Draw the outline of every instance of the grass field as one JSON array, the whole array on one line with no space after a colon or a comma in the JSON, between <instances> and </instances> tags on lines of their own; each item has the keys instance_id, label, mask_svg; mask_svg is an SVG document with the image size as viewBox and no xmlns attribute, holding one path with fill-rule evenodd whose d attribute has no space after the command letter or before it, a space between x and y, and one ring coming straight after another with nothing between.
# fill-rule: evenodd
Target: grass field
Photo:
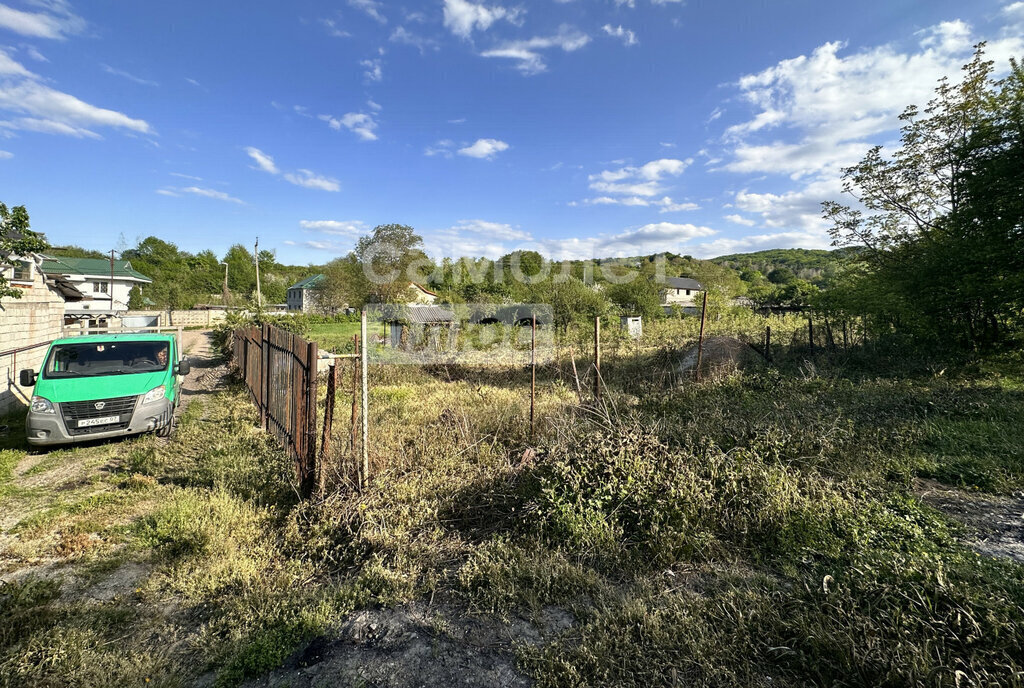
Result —
<instances>
[{"instance_id":1,"label":"grass field","mask_svg":"<svg viewBox=\"0 0 1024 688\"><path fill-rule=\"evenodd\" d=\"M671 388L612 382L603 405L581 404L574 389L550 376L540 379L537 440L529 442L529 376L522 372L382 366L371 371L371 439L374 480L361 495L344 487L351 467L342 397L332 464L337 481L327 496L299 504L291 487L291 467L255 426L255 413L236 389L194 401L171 443L146 438L35 455L25 451L13 435L0 455L0 497L3 501L0 680L9 685L186 685L197 679L231 686L286 665L278 683L299 682L296 659L337 641L340 653L374 641L344 635L356 610L429 608L425 656L453 644L504 657L541 686L1020 685L1024 680L1024 566L978 554L962 543L966 530L920 499L917 479L933 478L972 494L1010 494L1024 488L1024 368L1019 357L954 368L792 356L767 369ZM328 685L374 684L361 669L321 663L302 670ZM439 681L429 666L390 655L394 686ZM487 649L468 643L459 627L466 620L505 629ZM552 633L533 632L554 614L569 620Z\"/></svg>"},{"instance_id":2,"label":"grass field","mask_svg":"<svg viewBox=\"0 0 1024 688\"><path fill-rule=\"evenodd\" d=\"M305 335L307 339L317 342L320 348L328 350L334 353L353 353L353 337L360 334L360 322L338 322L336 323L329 323L311 324L309 332Z\"/></svg>"}]
</instances>

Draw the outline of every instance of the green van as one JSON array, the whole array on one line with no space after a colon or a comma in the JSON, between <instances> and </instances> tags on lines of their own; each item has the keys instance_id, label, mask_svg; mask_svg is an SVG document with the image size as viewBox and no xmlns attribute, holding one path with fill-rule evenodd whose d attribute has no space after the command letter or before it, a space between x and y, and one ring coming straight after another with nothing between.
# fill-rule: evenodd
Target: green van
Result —
<instances>
[{"instance_id":1,"label":"green van","mask_svg":"<svg viewBox=\"0 0 1024 688\"><path fill-rule=\"evenodd\" d=\"M51 445L151 432L164 436L170 435L174 408L180 403L181 377L189 373L189 362L181 359L177 339L173 334L113 334L58 339L51 343L39 373L30 369L20 370L19 381L22 386L35 386L26 422L27 440L33 446Z\"/></svg>"}]
</instances>

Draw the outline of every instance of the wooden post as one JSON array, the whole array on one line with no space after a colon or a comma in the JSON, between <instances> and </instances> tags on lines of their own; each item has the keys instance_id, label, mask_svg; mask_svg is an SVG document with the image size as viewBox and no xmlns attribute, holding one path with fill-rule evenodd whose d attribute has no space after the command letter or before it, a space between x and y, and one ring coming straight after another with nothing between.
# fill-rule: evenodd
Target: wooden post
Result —
<instances>
[{"instance_id":1,"label":"wooden post","mask_svg":"<svg viewBox=\"0 0 1024 688\"><path fill-rule=\"evenodd\" d=\"M600 371L601 357L600 334L600 317L595 317L594 326L594 359L595 373L594 390L595 400L600 402L601 398L601 376Z\"/></svg>"},{"instance_id":2,"label":"wooden post","mask_svg":"<svg viewBox=\"0 0 1024 688\"><path fill-rule=\"evenodd\" d=\"M813 318L808 318L808 326L809 340L810 352L813 354L815 350L814 338L813 323Z\"/></svg>"},{"instance_id":3,"label":"wooden post","mask_svg":"<svg viewBox=\"0 0 1024 688\"><path fill-rule=\"evenodd\" d=\"M318 346L316 342L307 342L306 357L305 379L306 387L303 392L305 396L303 414L306 427L301 429L305 436L304 457L306 472L304 483L306 487L305 496L310 496L317 485L321 471L316 446L318 382L317 368L318 362Z\"/></svg>"},{"instance_id":4,"label":"wooden post","mask_svg":"<svg viewBox=\"0 0 1024 688\"><path fill-rule=\"evenodd\" d=\"M360 340L362 345L361 350L361 412L362 416L361 449L362 466L361 487L365 487L369 476L368 445L368 354L367 331L367 321L366 310L361 310L361 321Z\"/></svg>"},{"instance_id":5,"label":"wooden post","mask_svg":"<svg viewBox=\"0 0 1024 688\"><path fill-rule=\"evenodd\" d=\"M707 295L706 289L703 293L701 320L698 343L697 362L695 372L695 380L700 381L700 370L702 359L702 354L706 317Z\"/></svg>"},{"instance_id":6,"label":"wooden post","mask_svg":"<svg viewBox=\"0 0 1024 688\"><path fill-rule=\"evenodd\" d=\"M261 330L261 347L260 354L261 358L260 377L260 384L261 388L260 395L261 424L265 433L268 429L268 411L269 405L270 373L270 365L271 357L269 344L270 334L270 328L269 324L264 323Z\"/></svg>"},{"instance_id":7,"label":"wooden post","mask_svg":"<svg viewBox=\"0 0 1024 688\"><path fill-rule=\"evenodd\" d=\"M325 487L323 464L330 448L334 417L338 375L337 362L333 362L328 372L327 389L321 445L321 460L318 465L317 486L318 491L322 493Z\"/></svg>"},{"instance_id":8,"label":"wooden post","mask_svg":"<svg viewBox=\"0 0 1024 688\"><path fill-rule=\"evenodd\" d=\"M583 398L581 386L574 355L574 347L572 344L569 349L570 353L571 362L578 398L581 404L583 403Z\"/></svg>"},{"instance_id":9,"label":"wooden post","mask_svg":"<svg viewBox=\"0 0 1024 688\"><path fill-rule=\"evenodd\" d=\"M531 388L530 411L530 438L533 443L535 434L535 407L536 385L536 314L532 316L531 331Z\"/></svg>"},{"instance_id":10,"label":"wooden post","mask_svg":"<svg viewBox=\"0 0 1024 688\"><path fill-rule=\"evenodd\" d=\"M765 340L765 345L764 349L766 361L771 362L771 327L766 325Z\"/></svg>"}]
</instances>

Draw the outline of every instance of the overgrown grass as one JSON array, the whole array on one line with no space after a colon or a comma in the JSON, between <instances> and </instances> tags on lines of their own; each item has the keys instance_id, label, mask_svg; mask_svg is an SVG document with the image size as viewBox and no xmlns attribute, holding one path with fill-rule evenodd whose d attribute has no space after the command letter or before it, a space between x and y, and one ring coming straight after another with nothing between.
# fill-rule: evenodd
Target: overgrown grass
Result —
<instances>
[{"instance_id":1,"label":"overgrown grass","mask_svg":"<svg viewBox=\"0 0 1024 688\"><path fill-rule=\"evenodd\" d=\"M914 496L914 477L927 476L979 491L1008 492L1024 486L1021 372L1012 361L954 368L923 364L908 372L848 356L812 359L794 354L773 368L699 384L620 386L614 374L603 405L580 404L574 387L550 365L539 380L536 438L529 431L529 377L522 372L393 366L373 369L370 401L372 480L365 492L354 492L344 391L340 393L327 495L299 503L292 487L292 466L258 428L246 397L236 390L194 402L170 444L147 439L115 445L110 471L68 495L54 494L10 531L24 551L57 559L72 578L26 576L0 589L0 611L15 622L0 630L0 673L12 683L84 684L187 683L202 674L225 686L265 675L317 637L332 638L353 609L425 600L452 614L539 619L554 606L569 612L576 622L560 635L519 646L521 669L546 686L805 685L1020 685L1024 680L1024 566L980 557L958 543L958 527ZM115 574L126 561L142 566L142 576L99 604L82 592ZM45 459L17 477L17 451L0 471L0 485L45 478L58 462ZM81 535L117 544L64 555L56 542Z\"/></svg>"}]
</instances>

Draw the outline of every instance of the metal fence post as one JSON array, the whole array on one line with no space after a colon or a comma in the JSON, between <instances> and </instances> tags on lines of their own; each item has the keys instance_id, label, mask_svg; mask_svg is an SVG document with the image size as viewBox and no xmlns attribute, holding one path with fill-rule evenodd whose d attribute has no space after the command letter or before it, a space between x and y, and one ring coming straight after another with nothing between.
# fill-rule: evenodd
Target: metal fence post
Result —
<instances>
[{"instance_id":1,"label":"metal fence post","mask_svg":"<svg viewBox=\"0 0 1024 688\"><path fill-rule=\"evenodd\" d=\"M601 358L600 335L600 317L596 316L594 322L594 357L595 375L594 390L595 400L600 402L601 398L601 379L600 368Z\"/></svg>"},{"instance_id":2,"label":"metal fence post","mask_svg":"<svg viewBox=\"0 0 1024 688\"><path fill-rule=\"evenodd\" d=\"M532 316L531 331L531 386L530 409L530 433L531 443L535 439L535 409L536 387L536 314Z\"/></svg>"},{"instance_id":3,"label":"metal fence post","mask_svg":"<svg viewBox=\"0 0 1024 688\"><path fill-rule=\"evenodd\" d=\"M368 358L367 321L366 310L361 310L361 324L360 333L362 346L361 351L361 402L362 424L361 448L362 454L362 482L361 487L365 487L369 474L368 447Z\"/></svg>"}]
</instances>

